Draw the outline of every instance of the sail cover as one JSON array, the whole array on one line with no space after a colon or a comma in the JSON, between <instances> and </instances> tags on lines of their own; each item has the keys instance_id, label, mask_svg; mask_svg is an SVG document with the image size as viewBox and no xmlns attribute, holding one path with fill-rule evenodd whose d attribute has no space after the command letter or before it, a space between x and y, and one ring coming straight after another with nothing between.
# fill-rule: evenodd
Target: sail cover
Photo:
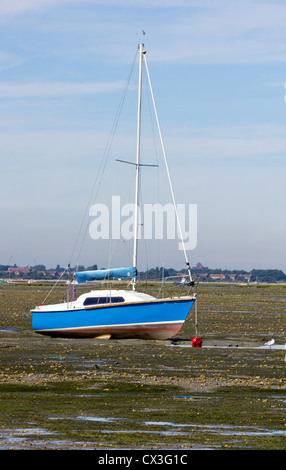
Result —
<instances>
[{"instance_id":1,"label":"sail cover","mask_svg":"<svg viewBox=\"0 0 286 470\"><path fill-rule=\"evenodd\" d=\"M78 283L83 283L88 281L99 280L112 280L122 278L134 278L136 275L136 268L132 267L127 268L120 268L101 270L88 271L78 272L75 273L76 279Z\"/></svg>"}]
</instances>

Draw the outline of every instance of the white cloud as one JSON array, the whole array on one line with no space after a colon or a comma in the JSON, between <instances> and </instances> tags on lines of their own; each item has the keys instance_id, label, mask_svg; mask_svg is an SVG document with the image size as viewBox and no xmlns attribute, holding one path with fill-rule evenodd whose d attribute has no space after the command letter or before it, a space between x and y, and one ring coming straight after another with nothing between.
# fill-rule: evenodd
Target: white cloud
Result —
<instances>
[{"instance_id":1,"label":"white cloud","mask_svg":"<svg viewBox=\"0 0 286 470\"><path fill-rule=\"evenodd\" d=\"M22 1L16 0L2 0L0 4L0 17L4 17L8 15L15 15L27 12L35 11L39 11L56 6L59 6L64 3L70 3L78 0L20 0Z\"/></svg>"},{"instance_id":2,"label":"white cloud","mask_svg":"<svg viewBox=\"0 0 286 470\"><path fill-rule=\"evenodd\" d=\"M93 5L91 6L95 7L103 6L107 7L112 6L120 8L129 7L134 7L134 0L20 0L2 0L0 4L0 16L7 15L15 15L23 12L36 11L40 11L49 8L58 7L64 4ZM151 2L148 0L137 0L135 7L138 8L146 8L150 9L159 8L170 8L211 6L213 3L208 0L204 1L194 0L154 0Z\"/></svg>"},{"instance_id":3,"label":"white cloud","mask_svg":"<svg viewBox=\"0 0 286 470\"><path fill-rule=\"evenodd\" d=\"M152 53L152 58L157 61L189 61L203 63L258 63L280 61L286 60L286 49L285 45L286 37L285 30L286 4L277 2L257 2L250 0L243 0L239 2L228 1L209 2L196 10L176 11L172 20L158 25L152 32L160 45L160 37L167 38L168 44L165 53L155 45L155 49Z\"/></svg>"},{"instance_id":4,"label":"white cloud","mask_svg":"<svg viewBox=\"0 0 286 470\"><path fill-rule=\"evenodd\" d=\"M178 147L180 150L180 158L185 160L200 159L238 159L258 159L267 156L270 158L281 154L283 163L285 161L284 157L286 150L285 127L282 125L263 124L259 125L243 126L203 127L186 131L183 134L172 138L172 133L175 136L175 131L170 131L167 140L166 146L170 155L176 155Z\"/></svg>"},{"instance_id":5,"label":"white cloud","mask_svg":"<svg viewBox=\"0 0 286 470\"><path fill-rule=\"evenodd\" d=\"M286 32L285 28L286 4L282 1L263 1L247 0L235 1L217 0L213 1L171 0L139 0L135 3L131 0L40 0L13 0L0 3L0 17L25 13L58 11L59 15L53 16L52 20L45 18L43 28L53 30L56 25L63 30L68 27L85 34L86 30L93 31L93 37L97 38L96 43L97 52L103 53L108 57L118 57L119 52L126 49L130 37L137 31L137 40L143 27L147 34L142 39L152 46L151 60L164 61L214 63L259 63L286 60ZM62 21L68 11L67 21ZM92 51L92 44L89 42L89 50ZM100 40L98 36L98 28L100 28ZM73 51L77 46L73 43ZM103 30L100 25L104 25Z\"/></svg>"},{"instance_id":6,"label":"white cloud","mask_svg":"<svg viewBox=\"0 0 286 470\"><path fill-rule=\"evenodd\" d=\"M36 97L53 96L80 95L81 94L107 93L117 91L123 88L124 84L122 82L82 83L60 82L56 82L44 83L36 82L34 83L20 83L16 84L6 83L0 83L0 98Z\"/></svg>"}]
</instances>

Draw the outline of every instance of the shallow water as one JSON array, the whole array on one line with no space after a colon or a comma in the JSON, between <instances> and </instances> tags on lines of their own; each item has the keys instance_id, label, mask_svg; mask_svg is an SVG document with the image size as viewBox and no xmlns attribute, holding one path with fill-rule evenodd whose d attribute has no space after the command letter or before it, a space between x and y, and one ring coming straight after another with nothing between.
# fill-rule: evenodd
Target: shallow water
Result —
<instances>
[{"instance_id":1,"label":"shallow water","mask_svg":"<svg viewBox=\"0 0 286 470\"><path fill-rule=\"evenodd\" d=\"M23 330L24 329L20 328L9 326L0 326L0 332L18 332Z\"/></svg>"},{"instance_id":2,"label":"shallow water","mask_svg":"<svg viewBox=\"0 0 286 470\"><path fill-rule=\"evenodd\" d=\"M224 345L220 344L214 345L203 344L200 348L205 348L226 349L248 349L257 350L261 349L268 350L285 350L286 353L286 346L285 344L281 345L275 344L271 346L264 345L258 346L241 346L229 344L230 345ZM193 348L192 344L181 344L175 343L177 344L168 344L168 346L172 346L186 348Z\"/></svg>"},{"instance_id":3,"label":"shallow water","mask_svg":"<svg viewBox=\"0 0 286 470\"><path fill-rule=\"evenodd\" d=\"M286 437L286 430L276 430L264 428L240 426L222 425L193 424L177 423L169 421L142 421L141 425L151 429L143 429L139 426L131 429L103 429L99 432L103 435L141 435L150 436L155 435L164 437L180 437L184 439L184 442L200 434L212 434L218 437L232 437L265 438ZM59 439L51 439L50 436L61 434L57 432L52 432L43 428L19 428L12 430L2 430L0 434L0 450L7 449L12 449L43 448L52 449L59 448L70 449L79 448L92 449L97 448L96 443L86 441L85 443ZM89 421L109 423L113 422L115 418L104 418L97 416L91 416L87 417L76 417L75 420L83 419ZM219 446L215 444L209 445L206 447L210 449L215 449Z\"/></svg>"}]
</instances>

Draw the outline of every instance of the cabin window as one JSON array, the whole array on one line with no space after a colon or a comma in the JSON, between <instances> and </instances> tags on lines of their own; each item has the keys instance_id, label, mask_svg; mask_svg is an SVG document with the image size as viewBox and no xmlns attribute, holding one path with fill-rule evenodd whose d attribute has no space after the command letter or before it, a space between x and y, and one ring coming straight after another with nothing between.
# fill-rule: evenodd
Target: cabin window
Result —
<instances>
[{"instance_id":1,"label":"cabin window","mask_svg":"<svg viewBox=\"0 0 286 470\"><path fill-rule=\"evenodd\" d=\"M116 296L108 297L110 296L106 297L90 297L86 298L83 304L84 305L91 305L104 304L115 303L124 302L124 298L120 296Z\"/></svg>"}]
</instances>

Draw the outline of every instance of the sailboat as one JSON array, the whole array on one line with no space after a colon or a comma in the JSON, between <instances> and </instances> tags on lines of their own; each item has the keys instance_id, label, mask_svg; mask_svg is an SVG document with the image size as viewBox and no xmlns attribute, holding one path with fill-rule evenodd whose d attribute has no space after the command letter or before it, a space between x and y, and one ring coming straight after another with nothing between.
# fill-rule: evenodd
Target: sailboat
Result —
<instances>
[{"instance_id":1,"label":"sailboat","mask_svg":"<svg viewBox=\"0 0 286 470\"><path fill-rule=\"evenodd\" d=\"M131 338L161 340L171 338L180 331L196 299L195 293L181 297L165 298L156 298L146 293L138 292L136 288L137 278L138 205L139 195L140 147L142 76L142 66L145 64L161 142L174 205L176 212L176 206L164 148L146 59L144 46L141 42L138 46L139 54L139 71L138 94L136 168L134 225L133 266L111 269L75 272L75 281L79 284L94 281L125 279L130 279L131 289L104 289L92 290L81 295L76 299L57 304L41 305L32 310L32 326L34 331L40 334L58 337L73 337L103 339L110 339ZM188 284L191 290L194 283L183 242L183 237L181 237L188 274ZM178 219L178 226L181 234L180 224Z\"/></svg>"}]
</instances>

